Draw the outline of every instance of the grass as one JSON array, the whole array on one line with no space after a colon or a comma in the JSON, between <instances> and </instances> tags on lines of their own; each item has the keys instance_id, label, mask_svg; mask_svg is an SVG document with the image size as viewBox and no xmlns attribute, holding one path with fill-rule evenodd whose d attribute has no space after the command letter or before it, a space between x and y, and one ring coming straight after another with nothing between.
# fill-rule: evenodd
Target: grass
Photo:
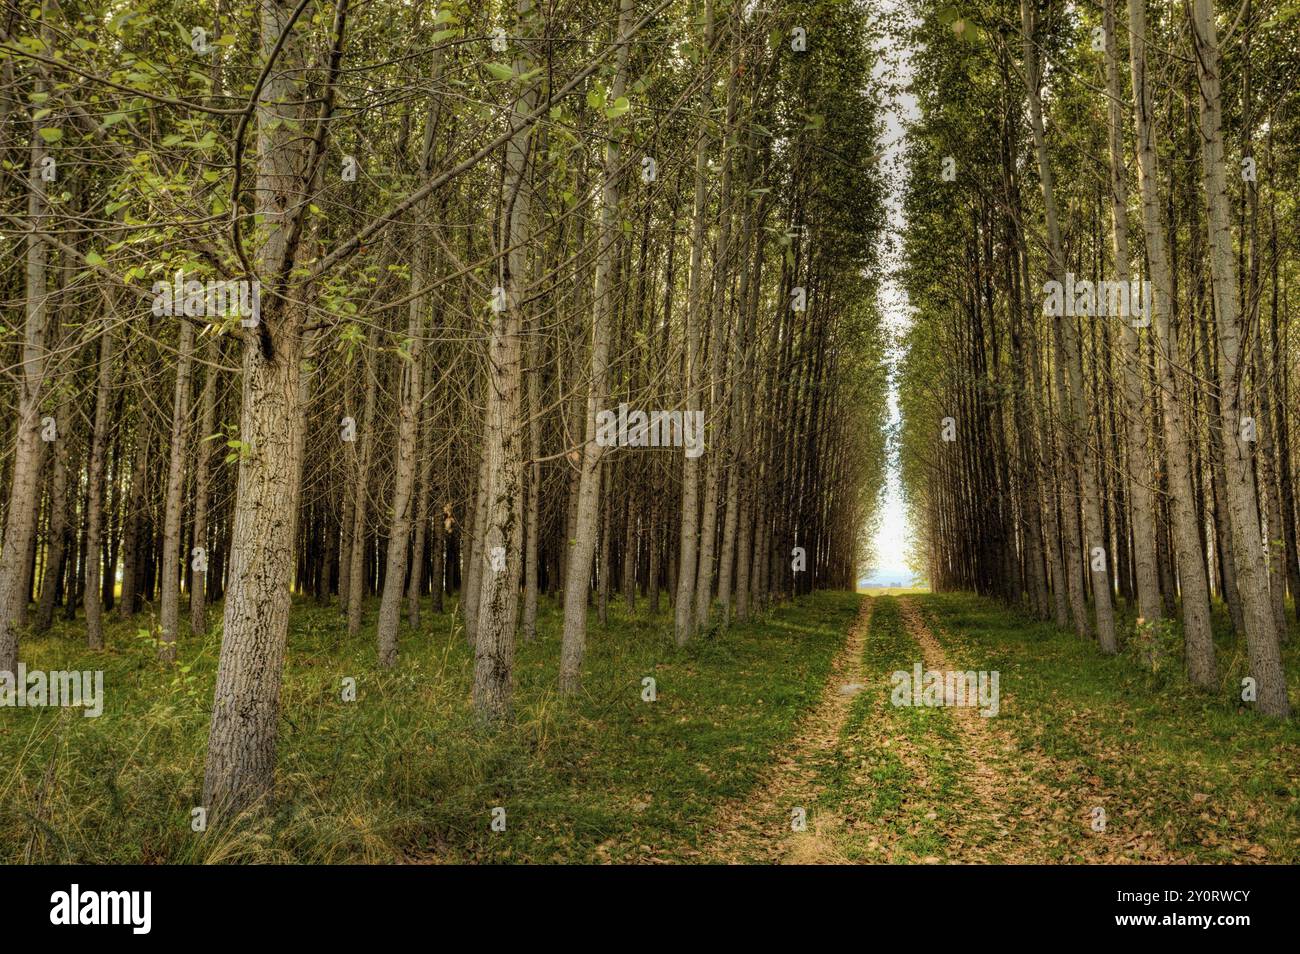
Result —
<instances>
[{"instance_id":1,"label":"grass","mask_svg":"<svg viewBox=\"0 0 1300 954\"><path fill-rule=\"evenodd\" d=\"M401 663L392 673L376 670L373 624L351 641L336 608L295 603L283 691L277 798L272 812L229 831L190 832L190 813L199 801L219 637L184 638L175 667L157 662L147 618L111 625L106 653L90 653L77 623L21 644L29 669L103 669L106 699L103 717L89 720L74 710L0 708L0 862L147 863L248 862L653 862L702 860L720 811L752 795L765 769L788 756L799 719L816 704L862 599L854 593L820 593L777 608L760 620L705 634L685 650L674 647L668 611L654 618L613 605L608 629L591 620L583 694L563 699L555 690L561 620L558 608L544 601L537 642L518 646L515 725L490 735L477 727L469 702L472 657L454 614L427 614L421 632L403 631ZM944 861L1097 860L1294 863L1300 860L1300 724L1258 718L1237 697L1245 654L1218 607L1216 630L1222 682L1215 693L1192 689L1168 658L1156 669L1131 650L1107 659L1088 641L970 594L908 594L935 629L951 667L1000 672L1000 710L971 741L950 709L890 705L890 674L923 658L894 595L874 595L870 629L838 746L804 752L815 781L807 818L827 861ZM1294 635L1284 654L1296 700L1300 642ZM1104 806L1109 826L1101 837L1088 828L1088 806ZM340 692L345 678L356 679L357 701L344 702ZM491 831L493 808L506 809L506 831ZM655 679L656 702L641 701L646 677ZM1134 620L1121 614L1119 632L1131 633Z\"/></svg>"},{"instance_id":2,"label":"grass","mask_svg":"<svg viewBox=\"0 0 1300 954\"><path fill-rule=\"evenodd\" d=\"M1217 693L1191 688L1176 663L1154 672L1129 653L1104 658L1093 644L1047 623L1030 620L992 601L966 594L938 594L917 598L925 614L942 628L945 647L954 666L1001 671L1002 706L996 728L1009 732L1021 750L1042 755L1047 784L1067 794L1087 791L1105 805L1111 837L1161 844L1170 857L1189 862L1248 862L1295 863L1300 860L1300 723L1269 720L1251 713L1238 697L1245 648L1233 638L1221 611L1215 620L1221 682ZM1285 653L1293 704L1297 701L1298 641L1293 634ZM1132 631L1132 619L1120 619L1120 633Z\"/></svg>"},{"instance_id":3,"label":"grass","mask_svg":"<svg viewBox=\"0 0 1300 954\"><path fill-rule=\"evenodd\" d=\"M862 657L861 682L835 750L817 754L817 797L808 819L821 860L870 862L1296 862L1300 855L1300 725L1263 720L1237 700L1242 653L1221 614L1217 620L1223 684L1218 694L1193 690L1168 658L1155 670L1136 653L1104 658L1094 644L970 594L908 594L939 636L948 667L960 670L994 670L1000 673L1000 713L961 733L955 708L893 706L890 699L890 673L910 670L923 656L892 594L874 595L870 631ZM1105 832L1094 832L1092 811L1100 806L1106 813ZM1286 654L1288 672L1297 673L1295 641ZM1132 618L1120 630L1132 631Z\"/></svg>"},{"instance_id":4,"label":"grass","mask_svg":"<svg viewBox=\"0 0 1300 954\"><path fill-rule=\"evenodd\" d=\"M910 669L920 653L904 627L897 601L887 597L874 600L869 635L863 654L864 687L854 699L841 736L840 749L820 766L821 793L816 806L817 814L837 820L831 827L837 854L853 862L887 861L901 863L920 861L944 853L945 833L959 809L962 793L956 748L958 741L945 711L920 707L897 707L890 705L890 673Z\"/></svg>"},{"instance_id":5,"label":"grass","mask_svg":"<svg viewBox=\"0 0 1300 954\"><path fill-rule=\"evenodd\" d=\"M516 665L516 725L491 735L478 729L469 705L472 656L454 615L427 614L421 632L403 631L399 667L385 674L375 667L373 623L352 641L337 610L303 601L294 605L284 681L275 808L234 830L192 833L191 810L199 804L219 635L183 638L176 667L157 662L146 619L111 624L106 652L89 652L80 623L22 642L22 658L30 669L103 669L105 713L94 720L72 710L0 708L0 863L111 863L491 861L513 862L693 860L718 805L747 793L804 710L815 701L859 604L852 593L822 593L777 608L763 619L706 634L681 651L672 643L670 615L623 614L613 605L608 630L591 621L583 694L568 700L555 692L561 619L558 608L543 600L537 643L520 643ZM506 809L506 831L491 831L492 808ZM657 701L641 701L646 676L656 679ZM342 701L344 678L356 679L357 701Z\"/></svg>"}]
</instances>

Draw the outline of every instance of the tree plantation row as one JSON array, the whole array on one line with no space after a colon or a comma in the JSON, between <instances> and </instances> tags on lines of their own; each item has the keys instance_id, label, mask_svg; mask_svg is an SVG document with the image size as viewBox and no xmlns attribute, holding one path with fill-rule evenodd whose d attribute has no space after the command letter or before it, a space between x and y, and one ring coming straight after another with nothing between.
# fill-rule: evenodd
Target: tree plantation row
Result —
<instances>
[{"instance_id":1,"label":"tree plantation row","mask_svg":"<svg viewBox=\"0 0 1300 954\"><path fill-rule=\"evenodd\" d=\"M1297 278L1297 7L1275 2L1149 4L1142 0L1101 0L1083 4L1025 1L969 4L923 3L907 28L924 44L914 63L919 116L909 158L903 280L916 311L902 374L902 461L910 508L936 589L972 589L1017 603L1115 653L1126 639L1149 663L1167 653L1196 686L1227 692L1270 717L1291 713L1280 650L1300 601L1294 444L1297 343L1290 337L1292 289ZM1226 602L1232 629L1244 639L1246 660L1218 655L1212 629L1212 600Z\"/></svg>"},{"instance_id":2,"label":"tree plantation row","mask_svg":"<svg viewBox=\"0 0 1300 954\"><path fill-rule=\"evenodd\" d=\"M190 637L221 627L202 800L211 820L261 805L272 791L290 610L306 600L338 608L353 638L374 621L373 666L392 669L430 624L421 614L452 614L474 652L473 706L485 730L511 721L516 641L536 639L539 600L553 600L564 614L558 689L580 692L587 640L599 638L612 600L657 615L680 647L812 588L851 588L884 471L885 339L874 297L885 182L874 157L880 128L866 4L848 0L760 5L724 0L519 0L515 2L296 0L119 3L108 0L34 0L0 12L0 276L4 305L3 545L0 549L0 671L16 672L26 638L62 614L105 652L105 619L134 617L167 666Z\"/></svg>"}]
</instances>

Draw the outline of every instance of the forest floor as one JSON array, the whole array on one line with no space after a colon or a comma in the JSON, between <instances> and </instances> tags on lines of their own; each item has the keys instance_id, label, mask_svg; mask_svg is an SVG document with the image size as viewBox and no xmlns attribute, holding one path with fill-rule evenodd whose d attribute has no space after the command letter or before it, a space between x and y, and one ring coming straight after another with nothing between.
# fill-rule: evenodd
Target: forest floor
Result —
<instances>
[{"instance_id":1,"label":"forest floor","mask_svg":"<svg viewBox=\"0 0 1300 954\"><path fill-rule=\"evenodd\" d=\"M760 620L707 633L684 650L674 647L667 605L654 617L612 605L607 629L592 619L583 693L569 700L554 691L562 614L544 600L537 641L518 646L515 726L487 737L477 729L468 700L473 660L456 615L426 613L420 632L404 631L400 664L392 673L375 669L372 623L351 641L337 609L300 601L292 613L275 808L253 823L198 835L189 826L200 788L219 636L182 638L178 666L157 662L146 616L113 625L106 653L87 651L79 620L22 644L27 668L104 670L105 713L92 720L73 710L0 708L0 862L617 862L1273 862L1300 861L1300 724L1261 720L1232 701L1243 663L1240 647L1221 636L1222 692L1194 692L1174 665L1153 672L1127 653L1104 659L1090 643L971 595L821 593L777 608ZM923 669L999 672L999 712L985 719L976 707L893 706L891 675ZM1286 651L1294 701L1299 659L1295 637ZM356 679L356 702L343 701L342 686Z\"/></svg>"},{"instance_id":2,"label":"forest floor","mask_svg":"<svg viewBox=\"0 0 1300 954\"><path fill-rule=\"evenodd\" d=\"M1296 724L1269 723L1231 703L1241 664L1230 642L1219 646L1225 674L1222 699L1190 689L1177 672L1149 672L1127 655L1106 659L1067 632L1017 617L991 601L963 594L866 598L872 605L847 644L858 662L842 662L777 775L747 807L739 824L726 823L714 859L739 862L832 863L1294 863L1300 856L1300 732ZM911 673L918 661L925 670L999 672L997 715L981 716L978 706L908 706L891 704L892 672ZM842 680L852 677L860 686L846 707ZM806 830L794 831L790 812L803 809ZM1293 646L1287 670L1296 672Z\"/></svg>"}]
</instances>

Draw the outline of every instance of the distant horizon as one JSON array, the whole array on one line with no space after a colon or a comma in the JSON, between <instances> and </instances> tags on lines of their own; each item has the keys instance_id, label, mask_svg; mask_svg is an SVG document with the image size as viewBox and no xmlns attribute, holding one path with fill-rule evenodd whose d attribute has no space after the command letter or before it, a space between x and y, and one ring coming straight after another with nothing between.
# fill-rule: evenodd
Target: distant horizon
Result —
<instances>
[{"instance_id":1,"label":"distant horizon","mask_svg":"<svg viewBox=\"0 0 1300 954\"><path fill-rule=\"evenodd\" d=\"M910 586L919 578L919 574L906 567L870 567L859 572L858 579L858 585L887 586L891 585Z\"/></svg>"}]
</instances>

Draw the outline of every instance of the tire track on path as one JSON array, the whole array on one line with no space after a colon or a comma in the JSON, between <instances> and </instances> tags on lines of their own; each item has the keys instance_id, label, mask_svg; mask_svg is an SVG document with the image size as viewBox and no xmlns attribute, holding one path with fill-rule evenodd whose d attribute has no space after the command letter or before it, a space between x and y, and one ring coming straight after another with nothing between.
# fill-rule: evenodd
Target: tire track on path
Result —
<instances>
[{"instance_id":1,"label":"tire track on path","mask_svg":"<svg viewBox=\"0 0 1300 954\"><path fill-rule=\"evenodd\" d=\"M946 707L961 738L964 781L973 799L964 812L964 824L952 836L948 854L955 860L979 863L1059 863L1062 859L1050 849L1066 847L1073 863L1126 863L1134 860L1117 840L1091 830L1089 804L1106 804L1106 793L1098 791L1081 800L1078 792L1071 793L1045 784L1039 779L1056 777L1051 759L1031 749L1020 749L974 707L953 705L949 698ZM926 669L947 673L954 670L941 642L912 599L902 598L899 603L910 635L920 646Z\"/></svg>"},{"instance_id":2,"label":"tire track on path","mask_svg":"<svg viewBox=\"0 0 1300 954\"><path fill-rule=\"evenodd\" d=\"M840 749L841 738L854 696L863 689L863 655L870 628L873 598L864 595L859 613L849 631L844 645L835 656L819 702L805 716L797 732L751 794L719 811L714 834L702 853L706 860L729 863L841 863L846 860L839 854L824 827L834 823L811 810L818 791L817 779L819 763ZM792 810L798 806L807 810L808 831L798 833L792 830Z\"/></svg>"}]
</instances>

